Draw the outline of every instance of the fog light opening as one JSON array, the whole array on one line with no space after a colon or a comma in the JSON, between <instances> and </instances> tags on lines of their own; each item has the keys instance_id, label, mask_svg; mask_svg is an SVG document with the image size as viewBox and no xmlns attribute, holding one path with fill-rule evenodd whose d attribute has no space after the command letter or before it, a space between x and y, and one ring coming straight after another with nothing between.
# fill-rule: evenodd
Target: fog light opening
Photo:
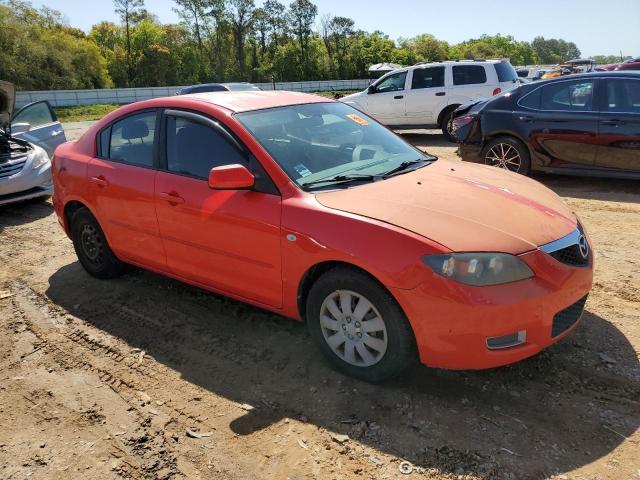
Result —
<instances>
[{"instance_id":1,"label":"fog light opening","mask_svg":"<svg viewBox=\"0 0 640 480\"><path fill-rule=\"evenodd\" d=\"M495 337L488 337L486 340L486 344L488 349L493 350L509 348L517 346L522 344L526 342L526 330L523 330L507 335Z\"/></svg>"}]
</instances>

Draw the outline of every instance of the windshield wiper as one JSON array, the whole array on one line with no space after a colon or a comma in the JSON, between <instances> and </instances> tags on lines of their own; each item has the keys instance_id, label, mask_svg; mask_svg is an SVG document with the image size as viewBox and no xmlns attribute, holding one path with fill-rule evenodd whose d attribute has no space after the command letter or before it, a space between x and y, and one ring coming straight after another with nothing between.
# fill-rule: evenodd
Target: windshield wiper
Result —
<instances>
[{"instance_id":1,"label":"windshield wiper","mask_svg":"<svg viewBox=\"0 0 640 480\"><path fill-rule=\"evenodd\" d=\"M417 159L415 160L405 161L401 163L396 167L380 175L380 177L385 178L398 174L407 170L412 166L418 164L424 163L431 162L436 159Z\"/></svg>"},{"instance_id":2,"label":"windshield wiper","mask_svg":"<svg viewBox=\"0 0 640 480\"><path fill-rule=\"evenodd\" d=\"M321 179L303 183L300 185L303 187L308 187L314 185L326 183L341 184L345 183L349 183L359 181L373 181L379 178L379 176L373 175L336 175L336 176Z\"/></svg>"}]
</instances>

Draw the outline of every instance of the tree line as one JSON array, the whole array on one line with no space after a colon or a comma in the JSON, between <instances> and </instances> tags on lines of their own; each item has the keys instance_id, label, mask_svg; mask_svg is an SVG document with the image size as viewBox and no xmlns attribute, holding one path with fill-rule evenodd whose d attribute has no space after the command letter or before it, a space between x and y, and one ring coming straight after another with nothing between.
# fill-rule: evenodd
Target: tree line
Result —
<instances>
[{"instance_id":1,"label":"tree line","mask_svg":"<svg viewBox=\"0 0 640 480\"><path fill-rule=\"evenodd\" d=\"M574 42L536 37L532 42L518 41L508 35L485 35L456 44L450 44L427 33L394 41L380 31L368 32L357 29L354 19L331 15L319 16L317 6L309 0L294 0L287 5L275 0L267 0L259 7L254 0L173 0L180 20L177 24L163 24L145 7L144 0L114 0L114 10L120 19L119 23L104 21L94 25L89 34L68 25L62 13L47 7L37 9L25 0L0 0L0 78L11 81L23 90L166 86L209 82L242 81L260 82L366 78L369 66L383 61L409 66L418 62L481 58L509 58L514 65L558 63L581 55Z\"/></svg>"}]
</instances>

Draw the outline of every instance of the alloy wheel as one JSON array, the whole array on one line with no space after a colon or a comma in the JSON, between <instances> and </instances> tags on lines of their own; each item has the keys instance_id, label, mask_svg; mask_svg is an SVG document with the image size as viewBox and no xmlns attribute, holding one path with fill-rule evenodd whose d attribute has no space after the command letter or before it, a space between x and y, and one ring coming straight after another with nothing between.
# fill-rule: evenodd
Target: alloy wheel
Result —
<instances>
[{"instance_id":1,"label":"alloy wheel","mask_svg":"<svg viewBox=\"0 0 640 480\"><path fill-rule=\"evenodd\" d=\"M347 290L337 290L328 295L322 303L320 313L320 322L322 333L327 344L330 348L339 358L352 365L362 367L369 367L379 362L384 356L387 350L388 338L385 322L373 303L363 296L355 292Z\"/></svg>"},{"instance_id":2,"label":"alloy wheel","mask_svg":"<svg viewBox=\"0 0 640 480\"><path fill-rule=\"evenodd\" d=\"M522 165L522 159L520 154L514 146L508 143L496 143L487 153L485 157L485 164L516 172L519 172Z\"/></svg>"}]
</instances>

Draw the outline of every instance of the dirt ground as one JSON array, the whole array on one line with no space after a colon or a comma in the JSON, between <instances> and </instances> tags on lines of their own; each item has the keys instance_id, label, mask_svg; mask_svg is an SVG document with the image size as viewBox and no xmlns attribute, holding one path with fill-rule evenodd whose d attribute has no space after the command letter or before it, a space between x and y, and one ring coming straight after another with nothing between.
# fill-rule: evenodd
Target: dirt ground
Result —
<instances>
[{"instance_id":1,"label":"dirt ground","mask_svg":"<svg viewBox=\"0 0 640 480\"><path fill-rule=\"evenodd\" d=\"M596 279L581 325L570 337L535 357L510 367L478 372L451 372L419 367L384 385L370 385L333 372L312 344L303 325L266 312L138 269L115 281L99 281L88 276L77 262L71 243L59 227L50 203L32 202L0 208L0 479L347 479L533 479L553 477L564 479L640 479L640 184L636 182L544 176L538 179L564 197L580 216L592 237L596 254ZM406 134L410 141L442 157L455 158L454 148L432 133Z\"/></svg>"}]
</instances>

